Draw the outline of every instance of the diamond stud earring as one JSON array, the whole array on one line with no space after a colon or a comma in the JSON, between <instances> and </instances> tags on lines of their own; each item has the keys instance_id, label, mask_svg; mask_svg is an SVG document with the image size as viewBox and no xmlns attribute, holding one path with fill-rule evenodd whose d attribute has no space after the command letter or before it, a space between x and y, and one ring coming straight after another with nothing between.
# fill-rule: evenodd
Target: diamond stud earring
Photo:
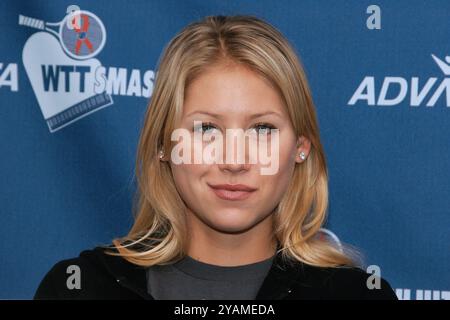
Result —
<instances>
[{"instance_id":1,"label":"diamond stud earring","mask_svg":"<svg viewBox=\"0 0 450 320\"><path fill-rule=\"evenodd\" d=\"M306 158L306 156L304 152L302 151L299 155L302 160L305 160Z\"/></svg>"},{"instance_id":2,"label":"diamond stud earring","mask_svg":"<svg viewBox=\"0 0 450 320\"><path fill-rule=\"evenodd\" d=\"M161 160L164 156L164 152L165 151L161 150L159 152L159 157Z\"/></svg>"}]
</instances>

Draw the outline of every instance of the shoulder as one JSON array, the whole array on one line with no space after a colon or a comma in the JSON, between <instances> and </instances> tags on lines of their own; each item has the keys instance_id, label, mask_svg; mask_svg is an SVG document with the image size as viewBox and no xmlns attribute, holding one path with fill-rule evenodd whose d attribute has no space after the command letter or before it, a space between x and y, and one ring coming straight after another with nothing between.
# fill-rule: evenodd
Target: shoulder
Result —
<instances>
[{"instance_id":1,"label":"shoulder","mask_svg":"<svg viewBox=\"0 0 450 320\"><path fill-rule=\"evenodd\" d=\"M336 292L339 291L343 298L371 299L397 300L397 297L394 291L386 279L376 275L367 273L367 272L359 268L351 267L340 267L338 268L333 268L331 275L327 280L327 285L332 292Z\"/></svg>"},{"instance_id":2,"label":"shoulder","mask_svg":"<svg viewBox=\"0 0 450 320\"><path fill-rule=\"evenodd\" d=\"M95 291L101 290L103 291L113 286L117 286L114 277L108 271L102 261L102 256L105 256L105 247L98 247L96 248L82 251L78 257L62 260L54 264L44 277L40 283L35 294L34 299L90 299L95 297L99 293Z\"/></svg>"},{"instance_id":3,"label":"shoulder","mask_svg":"<svg viewBox=\"0 0 450 320\"><path fill-rule=\"evenodd\" d=\"M311 296L317 296L321 299L344 299L367 300L397 300L397 296L388 282L384 278L365 272L362 268L341 266L343 267L326 268L302 264L299 271L299 276L296 281L298 285L309 288L316 293Z\"/></svg>"}]
</instances>

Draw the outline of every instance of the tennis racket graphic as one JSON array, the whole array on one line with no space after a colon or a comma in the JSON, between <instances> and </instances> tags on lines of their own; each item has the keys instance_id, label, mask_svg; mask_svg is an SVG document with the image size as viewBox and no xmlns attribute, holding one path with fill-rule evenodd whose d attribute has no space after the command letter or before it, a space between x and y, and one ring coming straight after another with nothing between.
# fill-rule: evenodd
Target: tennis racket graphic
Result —
<instances>
[{"instance_id":1,"label":"tennis racket graphic","mask_svg":"<svg viewBox=\"0 0 450 320\"><path fill-rule=\"evenodd\" d=\"M83 10L79 10L76 15L72 13L67 15L59 22L47 22L43 20L21 15L20 14L18 24L40 30L46 31L57 37L65 53L72 58L82 60L91 58L97 55L104 47L106 40L106 33L105 28L101 20L94 14L88 11Z\"/></svg>"}]
</instances>

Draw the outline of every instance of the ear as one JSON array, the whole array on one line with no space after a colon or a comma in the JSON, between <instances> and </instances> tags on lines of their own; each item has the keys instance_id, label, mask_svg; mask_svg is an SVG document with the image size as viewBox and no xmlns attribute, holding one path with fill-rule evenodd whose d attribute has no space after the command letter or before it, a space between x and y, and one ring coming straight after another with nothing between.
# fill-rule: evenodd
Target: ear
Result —
<instances>
[{"instance_id":1,"label":"ear","mask_svg":"<svg viewBox=\"0 0 450 320\"><path fill-rule=\"evenodd\" d=\"M311 147L311 143L310 140L303 136L300 136L297 141L296 154L295 158L297 163L300 163L305 161L309 155ZM301 155L302 151L304 155L304 159L302 159Z\"/></svg>"}]
</instances>

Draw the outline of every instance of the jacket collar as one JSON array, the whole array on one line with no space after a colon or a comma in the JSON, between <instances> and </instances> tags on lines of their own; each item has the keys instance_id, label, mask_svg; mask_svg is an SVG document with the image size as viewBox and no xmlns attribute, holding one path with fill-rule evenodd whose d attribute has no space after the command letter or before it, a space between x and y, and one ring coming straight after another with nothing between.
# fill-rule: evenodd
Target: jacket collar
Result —
<instances>
[{"instance_id":1,"label":"jacket collar","mask_svg":"<svg viewBox=\"0 0 450 320\"><path fill-rule=\"evenodd\" d=\"M119 256L110 255L104 252L107 250L117 252L117 249L111 248L98 247L93 250L93 253L96 259L116 280L121 286L133 292L142 298L148 300L155 300L147 291L147 283L146 268L141 266L136 265Z\"/></svg>"},{"instance_id":2,"label":"jacket collar","mask_svg":"<svg viewBox=\"0 0 450 320\"><path fill-rule=\"evenodd\" d=\"M299 273L297 272L299 265L298 263L294 263L288 264L283 261L279 252L275 258L272 265L257 294L255 300L278 300L282 299L290 293L298 277Z\"/></svg>"},{"instance_id":3,"label":"jacket collar","mask_svg":"<svg viewBox=\"0 0 450 320\"><path fill-rule=\"evenodd\" d=\"M306 276L304 268L306 265L300 262L291 261L287 262L283 259L281 253L277 252L271 267L258 292L255 300L277 300L282 299L290 293L295 283L302 282ZM121 286L133 292L144 299L151 300L155 299L147 291L147 281L146 268L131 263L125 259L119 256L108 255L104 252L106 248L98 247L89 253L85 252L84 255L94 255L94 257L116 280Z\"/></svg>"}]
</instances>

